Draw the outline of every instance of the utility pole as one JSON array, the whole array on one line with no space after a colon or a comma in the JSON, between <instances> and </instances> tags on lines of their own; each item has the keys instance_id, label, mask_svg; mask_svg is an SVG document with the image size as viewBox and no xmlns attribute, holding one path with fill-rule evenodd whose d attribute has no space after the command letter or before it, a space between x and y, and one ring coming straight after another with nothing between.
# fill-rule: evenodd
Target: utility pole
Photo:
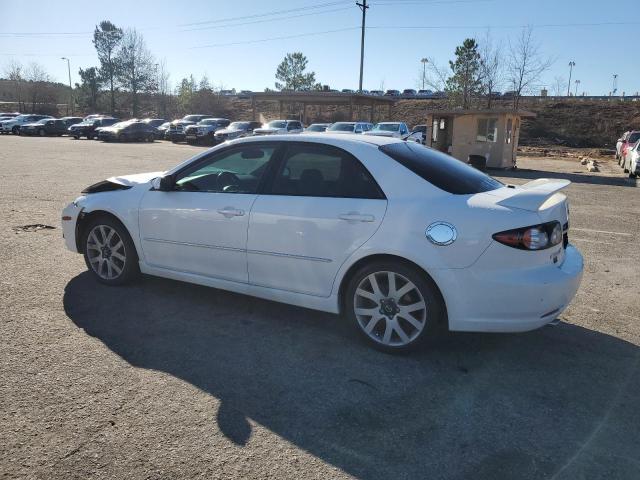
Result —
<instances>
[{"instance_id":1,"label":"utility pole","mask_svg":"<svg viewBox=\"0 0 640 480\"><path fill-rule=\"evenodd\" d=\"M363 78L364 49L365 39L365 30L366 16L366 12L369 7L367 4L367 0L362 0L362 3L355 2L356 4L362 11L362 21L361 44L360 72L359 79L359 92L362 92Z\"/></svg>"},{"instance_id":2,"label":"utility pole","mask_svg":"<svg viewBox=\"0 0 640 480\"><path fill-rule=\"evenodd\" d=\"M613 74L613 81L612 94L614 97L617 91L617 80L618 74Z\"/></svg>"},{"instance_id":3,"label":"utility pole","mask_svg":"<svg viewBox=\"0 0 640 480\"><path fill-rule=\"evenodd\" d=\"M423 65L422 87L423 91L425 89L426 77L426 65L428 62L428 58L424 57L426 58L422 58L421 61Z\"/></svg>"},{"instance_id":4,"label":"utility pole","mask_svg":"<svg viewBox=\"0 0 640 480\"><path fill-rule=\"evenodd\" d=\"M67 108L67 114L69 114L69 108L72 116L74 112L73 99L73 93L71 81L70 66L70 60L66 57L61 57L62 60L66 60L67 61L68 71L68 76L70 92L69 104Z\"/></svg>"},{"instance_id":5,"label":"utility pole","mask_svg":"<svg viewBox=\"0 0 640 480\"><path fill-rule=\"evenodd\" d=\"M568 85L567 90L567 96L570 96L570 90L571 82L572 70L575 65L575 63L574 61L570 61L569 64L570 69Z\"/></svg>"}]
</instances>

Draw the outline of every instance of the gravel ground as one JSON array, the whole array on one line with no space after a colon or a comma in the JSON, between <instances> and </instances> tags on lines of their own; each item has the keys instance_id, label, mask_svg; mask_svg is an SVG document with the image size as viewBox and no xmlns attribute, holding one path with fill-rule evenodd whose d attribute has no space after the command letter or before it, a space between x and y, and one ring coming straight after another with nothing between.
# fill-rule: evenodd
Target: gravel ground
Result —
<instances>
[{"instance_id":1,"label":"gravel ground","mask_svg":"<svg viewBox=\"0 0 640 480\"><path fill-rule=\"evenodd\" d=\"M521 169L502 179L516 184L542 176L570 177L571 240L585 255L585 274L580 291L559 325L520 335L452 334L411 356L388 356L372 350L358 341L336 316L162 279L146 278L129 287L109 288L95 283L87 273L81 256L64 250L59 227L60 211L83 187L112 175L166 169L202 149L159 142L152 144L104 144L94 141L1 136L0 141L0 200L4 213L0 220L0 478L82 479L93 478L169 479L182 478L303 478L556 479L640 479L639 263L640 192L613 162L605 162L600 173L588 175L575 159L520 159ZM57 229L15 230L31 224L51 225Z\"/></svg>"}]
</instances>

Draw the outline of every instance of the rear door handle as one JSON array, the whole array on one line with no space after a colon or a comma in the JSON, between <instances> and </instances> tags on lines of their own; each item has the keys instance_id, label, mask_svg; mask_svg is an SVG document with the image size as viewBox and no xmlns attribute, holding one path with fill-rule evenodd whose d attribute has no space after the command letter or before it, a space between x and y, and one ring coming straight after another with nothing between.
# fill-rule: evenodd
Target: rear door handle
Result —
<instances>
[{"instance_id":1,"label":"rear door handle","mask_svg":"<svg viewBox=\"0 0 640 480\"><path fill-rule=\"evenodd\" d=\"M216 210L221 214L227 218L230 218L236 216L242 216L245 214L244 210L231 207L226 207L224 208Z\"/></svg>"},{"instance_id":2,"label":"rear door handle","mask_svg":"<svg viewBox=\"0 0 640 480\"><path fill-rule=\"evenodd\" d=\"M362 214L355 212L348 212L350 213L340 214L338 218L346 221L351 223L358 222L373 222L375 219L374 215Z\"/></svg>"}]
</instances>

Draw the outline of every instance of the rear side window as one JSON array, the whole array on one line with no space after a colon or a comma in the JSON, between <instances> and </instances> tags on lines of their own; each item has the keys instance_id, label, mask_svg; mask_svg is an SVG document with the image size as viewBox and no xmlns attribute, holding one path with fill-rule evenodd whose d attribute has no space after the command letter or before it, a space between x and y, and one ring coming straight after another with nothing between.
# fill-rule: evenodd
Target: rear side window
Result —
<instances>
[{"instance_id":1,"label":"rear side window","mask_svg":"<svg viewBox=\"0 0 640 480\"><path fill-rule=\"evenodd\" d=\"M272 189L272 193L278 195L322 197L380 199L385 197L374 179L361 163L349 153L338 148L319 144L297 144L288 146L286 155L283 164L276 177Z\"/></svg>"},{"instance_id":2,"label":"rear side window","mask_svg":"<svg viewBox=\"0 0 640 480\"><path fill-rule=\"evenodd\" d=\"M500 182L460 161L448 155L412 142L402 142L389 144L381 146L380 150L410 170L441 190L454 194L472 194L495 190L504 186Z\"/></svg>"},{"instance_id":3,"label":"rear side window","mask_svg":"<svg viewBox=\"0 0 640 480\"><path fill-rule=\"evenodd\" d=\"M640 132L634 132L630 134L628 139L629 143L633 143L632 144L636 142L640 139Z\"/></svg>"}]
</instances>

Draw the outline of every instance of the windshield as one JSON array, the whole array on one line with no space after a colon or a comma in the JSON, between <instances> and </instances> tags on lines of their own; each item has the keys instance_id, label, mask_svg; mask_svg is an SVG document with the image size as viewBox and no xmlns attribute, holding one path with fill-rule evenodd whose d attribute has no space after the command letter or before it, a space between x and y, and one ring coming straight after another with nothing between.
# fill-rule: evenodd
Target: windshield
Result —
<instances>
[{"instance_id":1,"label":"windshield","mask_svg":"<svg viewBox=\"0 0 640 480\"><path fill-rule=\"evenodd\" d=\"M629 135L628 142L631 144L633 144L637 142L640 138L640 132L635 132Z\"/></svg>"},{"instance_id":2,"label":"windshield","mask_svg":"<svg viewBox=\"0 0 640 480\"><path fill-rule=\"evenodd\" d=\"M269 122L266 126L268 128L278 128L278 129L282 128L286 128L286 122L284 121L271 121L273 122Z\"/></svg>"},{"instance_id":3,"label":"windshield","mask_svg":"<svg viewBox=\"0 0 640 480\"><path fill-rule=\"evenodd\" d=\"M229 130L244 130L248 128L249 124L248 122L232 122L228 127Z\"/></svg>"},{"instance_id":4,"label":"windshield","mask_svg":"<svg viewBox=\"0 0 640 480\"><path fill-rule=\"evenodd\" d=\"M307 129L307 131L316 132L322 132L328 129L326 125L319 125L315 124L317 125L310 125Z\"/></svg>"},{"instance_id":5,"label":"windshield","mask_svg":"<svg viewBox=\"0 0 640 480\"><path fill-rule=\"evenodd\" d=\"M36 122L35 123L40 125L45 124L50 120L52 119L46 118L44 119L42 119Z\"/></svg>"},{"instance_id":6,"label":"windshield","mask_svg":"<svg viewBox=\"0 0 640 480\"><path fill-rule=\"evenodd\" d=\"M378 123L380 124L376 124L373 128L373 131L386 131L393 132L398 131L400 127L400 123Z\"/></svg>"},{"instance_id":7,"label":"windshield","mask_svg":"<svg viewBox=\"0 0 640 480\"><path fill-rule=\"evenodd\" d=\"M188 115L184 117L181 119L184 121L196 122L200 120L201 116L199 115Z\"/></svg>"},{"instance_id":8,"label":"windshield","mask_svg":"<svg viewBox=\"0 0 640 480\"><path fill-rule=\"evenodd\" d=\"M172 122L166 122L164 123L157 128L161 129L165 129L169 128L169 127L171 123Z\"/></svg>"},{"instance_id":9,"label":"windshield","mask_svg":"<svg viewBox=\"0 0 640 480\"><path fill-rule=\"evenodd\" d=\"M111 127L116 128L120 128L125 126L129 124L131 122L124 121L122 122L118 122L111 125Z\"/></svg>"},{"instance_id":10,"label":"windshield","mask_svg":"<svg viewBox=\"0 0 640 480\"><path fill-rule=\"evenodd\" d=\"M199 123L199 125L214 125L218 123L218 120L214 119L204 119L206 120L201 120Z\"/></svg>"},{"instance_id":11,"label":"windshield","mask_svg":"<svg viewBox=\"0 0 640 480\"><path fill-rule=\"evenodd\" d=\"M461 161L436 150L418 144L414 142L400 142L381 146L379 150L386 154L411 171L436 187L452 194L473 194L495 190L504 186L500 182Z\"/></svg>"},{"instance_id":12,"label":"windshield","mask_svg":"<svg viewBox=\"0 0 640 480\"><path fill-rule=\"evenodd\" d=\"M326 130L331 131L351 132L354 131L355 125L355 123L349 123L339 122L334 124Z\"/></svg>"}]
</instances>

